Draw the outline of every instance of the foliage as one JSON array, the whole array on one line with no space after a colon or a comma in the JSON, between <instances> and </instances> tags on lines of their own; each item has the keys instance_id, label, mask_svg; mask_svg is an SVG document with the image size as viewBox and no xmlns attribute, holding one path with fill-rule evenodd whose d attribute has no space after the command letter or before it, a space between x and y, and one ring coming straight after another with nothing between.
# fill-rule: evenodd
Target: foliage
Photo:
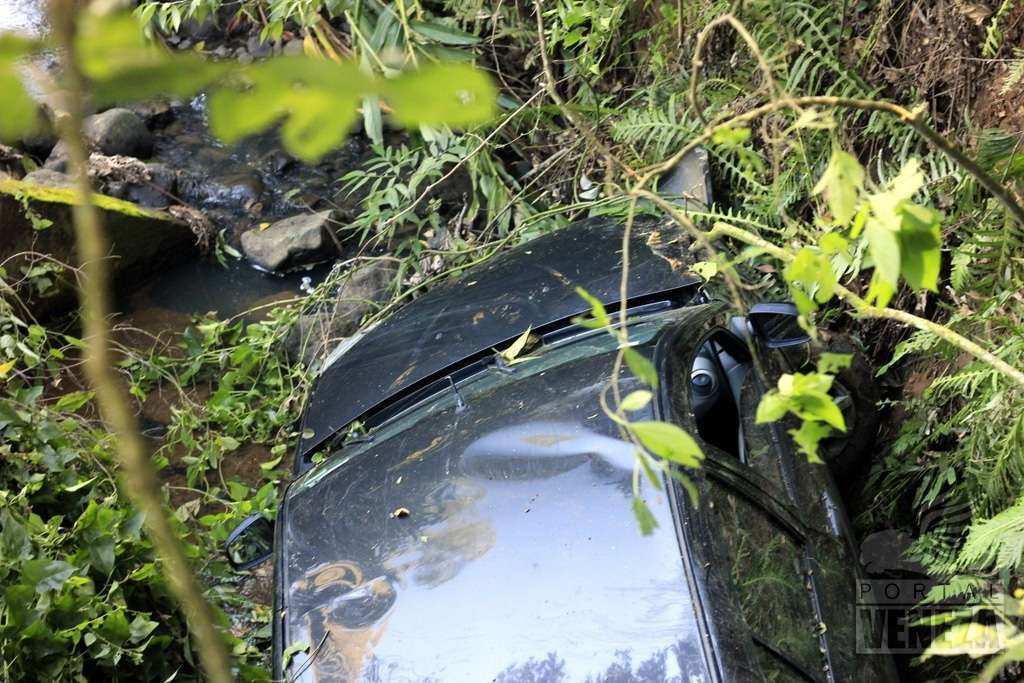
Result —
<instances>
[{"instance_id":1,"label":"foliage","mask_svg":"<svg viewBox=\"0 0 1024 683\"><path fill-rule=\"evenodd\" d=\"M817 451L819 442L830 435L834 429L844 433L847 429L844 416L830 394L835 372L850 365L853 355L845 355L824 353L818 361L817 373L784 374L779 378L777 387L765 393L757 407L756 423L776 422L790 412L802 420L801 428L788 430L794 441L811 462L823 463Z\"/></svg>"},{"instance_id":2,"label":"foliage","mask_svg":"<svg viewBox=\"0 0 1024 683\"><path fill-rule=\"evenodd\" d=\"M210 112L212 129L229 143L279 123L284 146L301 159L316 160L343 140L356 116L356 108L364 98L382 98L390 105L394 121L405 126L449 124L457 127L481 123L491 118L496 94L488 78L466 64L434 65L386 80L369 77L353 63L336 63L304 56L266 61L248 66L208 61L194 54L173 54L147 41L132 15L85 13L75 41L81 70L89 80L92 98L100 104L137 100L158 95L189 96L203 88L212 89ZM34 104L28 99L29 114L22 114L22 104L28 96L19 79L13 76L7 86L16 108L0 133L1 139L15 139L31 131L35 121ZM19 59L42 46L5 37L0 52L0 78Z\"/></svg>"},{"instance_id":3,"label":"foliage","mask_svg":"<svg viewBox=\"0 0 1024 683\"><path fill-rule=\"evenodd\" d=\"M158 39L190 20L242 18L255 24L265 40L297 35L308 56L241 67L151 47L125 19L85 27L84 35L105 38L81 43L86 72L103 102L210 87L212 125L227 141L277 125L292 152L313 160L360 123L374 145L371 159L339 181L357 207L350 228L364 246L389 250L403 260L404 298L503 247L587 214L650 211L653 205L628 194L639 173L663 161L712 123L744 115L774 95L928 102L915 116L946 107L939 94L896 92L887 78L900 56L885 35L905 19L900 3L838 3L819 0L631 4L592 0L563 0L542 5L543 56L530 3L273 0L268 2L143 1L135 12ZM977 340L1013 368L1024 368L1024 311L1020 299L1024 228L980 187L977 176L922 142L897 116L823 105L789 107L715 129L706 142L716 176L717 205L686 214L700 228L726 225L765 242L742 249L721 241L698 262L711 290L724 283L765 298L792 298L808 329L854 330L895 383L917 386L890 403L902 418L872 475L864 528L890 527L903 515L922 518L938 504L967 509L968 519L946 519L920 536L913 553L938 577L960 590L993 582L1006 597L1023 548L1019 483L1024 472L1024 393L1003 373L934 333L846 317L841 302L867 296L854 310L910 312L964 338ZM232 521L252 508L249 494L273 507L275 474L309 378L279 357L277 345L296 315L294 309L252 325L200 319L173 350L127 357L121 368L136 397L168 387L180 400L157 459L186 466L187 484L204 492L177 512L203 557ZM93 502L117 518L113 576L129 576L153 554L119 516L126 509L106 474L110 464L97 454L94 467L79 456L24 499L11 498L9 515L28 531L31 549L5 576L20 577L24 561L66 562L73 580L91 579L96 596L83 597L89 630L116 610L159 626L133 642L131 628L116 648L78 644L85 657L41 656L64 672L106 670L115 654L131 665L164 667L156 649L173 665L183 656L181 622L169 608L156 576L142 580L138 603L122 599L127 580L101 581L87 558L91 540L74 523ZM699 467L701 451L688 435L661 423L631 422L628 414L650 403L657 376L604 306L590 298L591 315L580 324L605 327L621 339L621 360L645 386L620 397L612 391L606 410L637 448L633 506L642 531L654 522L639 493L641 475L657 486L659 467L688 482L674 465ZM846 424L827 393L838 366L828 360L814 372L790 373L766 396L758 415L766 421L792 413L804 421L791 433L810 459L816 459L818 442ZM952 627L927 655L1006 656L1020 616L1004 602L948 618ZM45 385L66 345L51 333L9 319L0 343L11 393ZM1009 131L951 130L983 170L1021 196L1024 162L1019 135ZM12 93L0 125L0 137L18 137L37 121L14 77L14 62L39 45L7 37L0 41L0 91ZM94 421L72 416L90 407L86 393L54 402L43 392L35 400L40 415L56 415L65 439L90 446L80 453L110 453ZM262 482L222 482L218 470L236 449L252 442L276 444ZM749 27L756 52L723 27L709 35L695 102L686 102L696 36L709 20L728 10ZM978 58L1004 53L1002 32L1014 2L1004 1L986 21ZM52 443L17 434L19 453L39 454L20 490L46 469ZM506 114L490 126L454 133L440 123L474 124L489 116L495 98ZM503 87L495 94L468 62L490 69ZM38 603L55 595L34 564ZM445 182L469 177L455 200L442 196ZM554 108L536 94L548 85L567 102ZM1004 89L1019 80L1019 54L1009 61ZM69 504L56 522L38 509ZM211 401L194 400L189 391L210 385ZM86 483L78 491L55 490L63 480ZM386 117L407 127L403 134L386 129ZM440 103L420 106L436 92Z\"/></svg>"},{"instance_id":4,"label":"foliage","mask_svg":"<svg viewBox=\"0 0 1024 683\"><path fill-rule=\"evenodd\" d=\"M191 666L186 626L168 592L160 562L141 530L141 517L119 492L112 437L95 416L92 393L68 387L53 395L49 387L65 382L66 362L76 358L83 344L79 339L21 321L8 304L0 316L0 346L6 375L0 396L0 587L4 593L0 632L0 666L9 680L86 680L116 678L165 679ZM253 611L233 588L237 581L218 558L218 546L234 523L254 509L274 510L276 472L267 469L267 483L232 481L209 487L178 510L177 520L190 557L203 560L203 572L223 610L251 612L247 619L266 620L267 614ZM235 346L213 336L192 344L206 344L192 354L127 360L122 364L136 388L152 382L155 375L183 377L191 369L196 382L247 348L253 337L241 336ZM190 441L219 442L234 438L253 438L251 419L196 421L189 430L180 426L164 439L162 453L187 448ZM242 679L258 678L259 651L248 641L234 640ZM277 420L292 423L298 404L291 402L291 412ZM201 516L185 512L198 510L201 503L209 512ZM263 437L285 444L277 432ZM217 462L205 462L203 470L216 469Z\"/></svg>"}]
</instances>

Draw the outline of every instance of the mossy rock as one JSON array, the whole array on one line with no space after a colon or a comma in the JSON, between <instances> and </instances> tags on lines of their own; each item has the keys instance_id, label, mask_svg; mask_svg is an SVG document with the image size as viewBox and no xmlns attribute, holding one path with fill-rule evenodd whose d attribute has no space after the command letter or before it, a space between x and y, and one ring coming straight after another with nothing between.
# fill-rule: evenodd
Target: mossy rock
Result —
<instances>
[{"instance_id":1,"label":"mossy rock","mask_svg":"<svg viewBox=\"0 0 1024 683\"><path fill-rule=\"evenodd\" d=\"M76 267L80 264L76 253L72 214L77 195L73 188L46 186L10 179L0 179L0 260L6 273L2 276L7 283L21 281L26 271L34 265L57 262ZM118 288L123 290L137 286L163 268L190 256L196 251L195 237L188 225L165 212L142 208L132 203L104 195L93 194L93 203L100 211L110 248L110 268ZM65 267L62 272L50 274L53 286L42 294L25 282L18 289L18 294L28 305L36 318L44 318L68 311L76 305L74 271ZM37 229L26 211L26 206L37 218L50 223L49 227Z\"/></svg>"}]
</instances>

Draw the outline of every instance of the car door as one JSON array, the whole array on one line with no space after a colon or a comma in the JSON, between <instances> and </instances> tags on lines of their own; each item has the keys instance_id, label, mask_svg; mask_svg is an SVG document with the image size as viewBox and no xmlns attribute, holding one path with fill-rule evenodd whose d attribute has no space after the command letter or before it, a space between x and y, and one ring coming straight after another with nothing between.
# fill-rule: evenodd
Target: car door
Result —
<instances>
[{"instance_id":1,"label":"car door","mask_svg":"<svg viewBox=\"0 0 1024 683\"><path fill-rule=\"evenodd\" d=\"M701 497L696 511L680 505L682 532L689 537L696 578L705 588L709 635L718 651L747 649L767 681L792 681L883 680L887 673L884 663L857 661L853 617L856 575L852 549L840 506L824 470L797 457L783 425L756 425L753 413L766 386L773 386L781 369L778 360L753 348L730 332L725 311L679 331L664 346L662 364L667 370L666 415L699 438L708 458L696 477ZM722 359L717 365L721 391L710 409L696 392L697 373L708 367L708 355ZM731 412L725 399L735 402Z\"/></svg>"},{"instance_id":2,"label":"car door","mask_svg":"<svg viewBox=\"0 0 1024 683\"><path fill-rule=\"evenodd\" d=\"M787 497L793 506L802 512L802 519L809 528L809 554L819 608L827 628L831 665L838 680L891 680L897 678L889 656L859 652L872 646L857 629L856 591L862 574L855 538L837 487L827 466L810 462L797 448L788 431L799 427L799 421L790 415L778 423L757 425L754 418L757 406L764 391L775 386L783 373L799 370L799 355L761 348L759 355L763 374L751 376L744 388L739 409L743 419L743 431L748 442L770 444L770 449L777 461Z\"/></svg>"}]
</instances>

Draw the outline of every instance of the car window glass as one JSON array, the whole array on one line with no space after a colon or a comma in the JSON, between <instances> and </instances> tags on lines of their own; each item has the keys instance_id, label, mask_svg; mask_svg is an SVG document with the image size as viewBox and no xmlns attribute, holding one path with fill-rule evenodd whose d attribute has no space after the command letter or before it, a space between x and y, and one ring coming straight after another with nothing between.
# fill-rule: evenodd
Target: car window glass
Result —
<instances>
[{"instance_id":1,"label":"car window glass","mask_svg":"<svg viewBox=\"0 0 1024 683\"><path fill-rule=\"evenodd\" d=\"M764 392L755 374L751 372L747 376L741 391L739 408L743 435L746 448L745 452L747 464L760 475L773 483L781 490L787 490L783 483L781 457L774 441L773 427L769 424L758 424L756 420L757 407Z\"/></svg>"},{"instance_id":2,"label":"car window glass","mask_svg":"<svg viewBox=\"0 0 1024 683\"><path fill-rule=\"evenodd\" d=\"M712 487L710 504L728 551L731 578L745 619L757 641L765 642L817 678L822 670L823 661L816 629L817 621L812 605L805 573L802 568L802 551L793 539L772 521L762 510L722 485Z\"/></svg>"}]
</instances>

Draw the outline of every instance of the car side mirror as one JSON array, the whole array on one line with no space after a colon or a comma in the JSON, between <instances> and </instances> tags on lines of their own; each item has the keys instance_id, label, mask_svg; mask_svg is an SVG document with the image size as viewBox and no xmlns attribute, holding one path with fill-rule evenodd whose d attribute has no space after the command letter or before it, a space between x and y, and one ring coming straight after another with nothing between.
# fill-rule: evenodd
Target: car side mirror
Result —
<instances>
[{"instance_id":1,"label":"car side mirror","mask_svg":"<svg viewBox=\"0 0 1024 683\"><path fill-rule=\"evenodd\" d=\"M799 312L795 305L788 303L760 303L752 306L746 317L753 335L763 340L768 348L783 348L803 344L810 341L810 337L804 329L798 324Z\"/></svg>"},{"instance_id":2,"label":"car side mirror","mask_svg":"<svg viewBox=\"0 0 1024 683\"><path fill-rule=\"evenodd\" d=\"M271 556L273 550L274 524L259 513L247 517L232 530L225 543L225 553L229 562L234 569L243 570L251 568L263 562Z\"/></svg>"}]
</instances>

